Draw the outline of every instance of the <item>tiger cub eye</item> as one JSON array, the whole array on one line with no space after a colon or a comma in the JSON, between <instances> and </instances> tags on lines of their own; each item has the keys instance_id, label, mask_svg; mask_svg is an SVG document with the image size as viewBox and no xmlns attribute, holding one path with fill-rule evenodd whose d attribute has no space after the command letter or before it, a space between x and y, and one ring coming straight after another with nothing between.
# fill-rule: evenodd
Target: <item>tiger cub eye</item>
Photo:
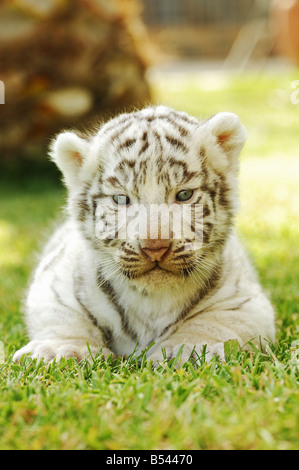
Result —
<instances>
[{"instance_id":1,"label":"tiger cub eye","mask_svg":"<svg viewBox=\"0 0 299 470\"><path fill-rule=\"evenodd\" d=\"M129 205L130 203L130 198L128 196L124 195L113 195L112 198L114 202L118 205Z\"/></svg>"},{"instance_id":2,"label":"tiger cub eye","mask_svg":"<svg viewBox=\"0 0 299 470\"><path fill-rule=\"evenodd\" d=\"M182 202L184 202L190 200L193 195L194 191L191 189L180 190L176 195L176 200Z\"/></svg>"}]
</instances>

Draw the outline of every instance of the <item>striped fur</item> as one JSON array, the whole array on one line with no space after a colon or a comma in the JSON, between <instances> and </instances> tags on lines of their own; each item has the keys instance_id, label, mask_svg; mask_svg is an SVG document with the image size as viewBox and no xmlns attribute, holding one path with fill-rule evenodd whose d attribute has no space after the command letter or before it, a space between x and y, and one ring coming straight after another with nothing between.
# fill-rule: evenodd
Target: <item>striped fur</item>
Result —
<instances>
[{"instance_id":1,"label":"striped fur","mask_svg":"<svg viewBox=\"0 0 299 470\"><path fill-rule=\"evenodd\" d=\"M210 356L216 353L223 357L223 343L230 339L237 339L242 347L248 347L248 340L259 346L274 338L274 316L272 307L263 292L233 230L233 221L238 205L238 157L245 140L245 131L236 115L221 113L204 122L172 109L161 106L121 115L102 125L96 134L82 139L73 132L65 132L59 135L52 145L51 156L61 170L68 190L67 220L54 234L45 249L28 293L26 304L26 318L30 342L15 354L15 361L27 352L34 357L44 357L46 361L63 356L75 356L81 359L88 356L87 342L92 353L128 355L137 347L137 353L155 341L148 354L155 363L162 358L162 347L168 359L175 356L183 343L182 362L192 355L200 354L205 343ZM190 211L189 232L179 240L170 232L164 246L162 241L161 226L157 227L157 238L149 244L148 235L134 238L125 238L120 235L129 223L122 220L123 214L112 196L124 195L127 201L147 207L151 204L162 205L185 204L176 197L181 192L193 195L187 202L194 209L197 204L202 204L203 211L201 244L195 246L192 242L198 220L194 210ZM152 254L156 247L164 252L162 258L154 259Z\"/></svg>"}]
</instances>

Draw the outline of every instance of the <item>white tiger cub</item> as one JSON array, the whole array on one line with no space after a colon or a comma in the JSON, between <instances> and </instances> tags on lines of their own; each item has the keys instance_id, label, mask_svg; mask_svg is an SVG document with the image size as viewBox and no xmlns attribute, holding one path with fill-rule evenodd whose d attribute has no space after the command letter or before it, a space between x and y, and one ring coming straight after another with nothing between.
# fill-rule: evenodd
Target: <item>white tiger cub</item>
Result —
<instances>
[{"instance_id":1,"label":"white tiger cub","mask_svg":"<svg viewBox=\"0 0 299 470\"><path fill-rule=\"evenodd\" d=\"M63 173L68 192L67 220L54 234L45 249L28 293L26 305L26 319L30 342L14 354L15 362L28 353L34 358L43 357L45 361L74 356L81 360L89 355L87 343L92 354L99 353L126 356L136 348L136 354L155 343L148 351L148 357L156 363L165 357L169 360L181 351L181 363L202 354L204 344L208 360L214 354L224 358L224 341L236 339L242 348L249 348L248 342L253 342L258 347L274 340L275 334L273 309L261 288L232 227L238 201L238 157L247 135L237 116L230 113L220 113L204 122L166 107L158 106L118 116L101 127L95 135L80 137L71 131L59 134L51 147L51 157ZM189 213L187 236L175 237L172 229L162 236L162 230L167 221L164 216L153 222L155 236L148 236L148 217L140 233L133 237L120 236L129 223L125 216L133 205L142 206L202 207L201 243L194 243L196 211Z\"/></svg>"}]
</instances>

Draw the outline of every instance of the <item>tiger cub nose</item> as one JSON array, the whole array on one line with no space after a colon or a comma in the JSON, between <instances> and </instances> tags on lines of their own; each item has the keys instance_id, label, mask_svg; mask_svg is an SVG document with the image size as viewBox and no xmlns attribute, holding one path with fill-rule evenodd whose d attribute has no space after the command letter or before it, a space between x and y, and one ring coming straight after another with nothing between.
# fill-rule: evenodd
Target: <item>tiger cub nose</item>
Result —
<instances>
[{"instance_id":1,"label":"tiger cub nose","mask_svg":"<svg viewBox=\"0 0 299 470\"><path fill-rule=\"evenodd\" d=\"M157 260L157 262L161 261L163 257L169 249L170 245L170 241L166 240L162 240L157 239L153 240L144 240L140 242L140 246L141 250L151 261L156 262Z\"/></svg>"}]
</instances>

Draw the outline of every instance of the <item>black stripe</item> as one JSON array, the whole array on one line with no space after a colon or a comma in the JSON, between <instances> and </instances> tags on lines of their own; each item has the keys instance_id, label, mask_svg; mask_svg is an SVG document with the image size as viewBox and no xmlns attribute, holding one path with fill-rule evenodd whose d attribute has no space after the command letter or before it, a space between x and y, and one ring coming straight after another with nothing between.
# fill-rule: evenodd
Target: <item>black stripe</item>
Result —
<instances>
[{"instance_id":1,"label":"black stripe","mask_svg":"<svg viewBox=\"0 0 299 470\"><path fill-rule=\"evenodd\" d=\"M208 205L204 205L203 210L203 217L208 217L211 213L210 209Z\"/></svg>"},{"instance_id":2,"label":"black stripe","mask_svg":"<svg viewBox=\"0 0 299 470\"><path fill-rule=\"evenodd\" d=\"M186 252L186 253L179 255L173 258L174 261L178 260L181 259L179 260L186 259L184 260L188 259L189 261L190 257L194 256L193 255L192 251L190 254L190 252Z\"/></svg>"},{"instance_id":3,"label":"black stripe","mask_svg":"<svg viewBox=\"0 0 299 470\"><path fill-rule=\"evenodd\" d=\"M225 183L223 179L222 180L220 184L219 195L219 202L222 206L226 208L230 208L231 205L229 200L228 197L229 189L227 185Z\"/></svg>"},{"instance_id":4,"label":"black stripe","mask_svg":"<svg viewBox=\"0 0 299 470\"><path fill-rule=\"evenodd\" d=\"M195 296L193 301L191 301L191 305L188 309L188 305L181 313L181 316L177 319L176 323L182 320L188 321L194 318L200 314L206 311L209 307L209 306L205 309L198 311L192 315L187 318L186 317L191 310L196 306L198 302L217 288L222 272L222 265L216 265L209 278L206 282L206 286L202 288L198 291L197 297Z\"/></svg>"},{"instance_id":5,"label":"black stripe","mask_svg":"<svg viewBox=\"0 0 299 470\"><path fill-rule=\"evenodd\" d=\"M185 152L183 153L188 153L188 149L184 143L178 139L172 136L166 135L165 138L170 144L174 146L183 150Z\"/></svg>"},{"instance_id":6,"label":"black stripe","mask_svg":"<svg viewBox=\"0 0 299 470\"><path fill-rule=\"evenodd\" d=\"M235 307L226 309L226 311L233 311L238 310L244 305L253 299L250 297L247 298Z\"/></svg>"},{"instance_id":7,"label":"black stripe","mask_svg":"<svg viewBox=\"0 0 299 470\"><path fill-rule=\"evenodd\" d=\"M200 176L200 172L190 172L188 168L188 164L184 161L182 160L178 160L172 157L168 158L168 162L174 171L175 173L175 177L178 178L179 176L178 171L176 170L180 170L182 172L181 179L181 184L189 182L192 178Z\"/></svg>"},{"instance_id":8,"label":"black stripe","mask_svg":"<svg viewBox=\"0 0 299 470\"><path fill-rule=\"evenodd\" d=\"M63 302L61 297L59 293L57 291L53 284L54 284L56 280L57 283L57 278L55 278L50 286L50 287L54 295L57 302L58 303L64 307L68 309L74 310L71 307Z\"/></svg>"},{"instance_id":9,"label":"black stripe","mask_svg":"<svg viewBox=\"0 0 299 470\"><path fill-rule=\"evenodd\" d=\"M147 149L149 147L148 134L146 131L143 133L142 140L142 146L139 152L139 156L143 154Z\"/></svg>"},{"instance_id":10,"label":"black stripe","mask_svg":"<svg viewBox=\"0 0 299 470\"><path fill-rule=\"evenodd\" d=\"M116 188L121 188L122 186L118 178L114 176L111 176L107 178L108 179L104 181L104 185L105 184L109 183L110 184Z\"/></svg>"},{"instance_id":11,"label":"black stripe","mask_svg":"<svg viewBox=\"0 0 299 470\"><path fill-rule=\"evenodd\" d=\"M123 261L131 263L138 262L139 260L139 258L135 257L136 258L132 257L127 257L123 256L119 259L121 259L121 261Z\"/></svg>"},{"instance_id":12,"label":"black stripe","mask_svg":"<svg viewBox=\"0 0 299 470\"><path fill-rule=\"evenodd\" d=\"M201 158L205 158L206 154L206 151L205 147L202 146L200 149L200 156Z\"/></svg>"},{"instance_id":13,"label":"black stripe","mask_svg":"<svg viewBox=\"0 0 299 470\"><path fill-rule=\"evenodd\" d=\"M196 313L190 317L186 318L190 311L197 305L199 301L216 288L221 275L221 268L217 265L214 270L213 270L209 279L207 282L208 288L204 287L198 290L198 291L190 301L181 311L176 320L165 328L159 336L159 338L165 335L170 328L176 326L176 329L172 333L172 334L179 328L178 324L182 321L188 321L193 318L197 316L200 312L196 312Z\"/></svg>"},{"instance_id":14,"label":"black stripe","mask_svg":"<svg viewBox=\"0 0 299 470\"><path fill-rule=\"evenodd\" d=\"M134 168L136 162L133 160L126 159L122 159L117 165L114 169L115 172L118 172L122 173L125 169L126 168Z\"/></svg>"},{"instance_id":15,"label":"black stripe","mask_svg":"<svg viewBox=\"0 0 299 470\"><path fill-rule=\"evenodd\" d=\"M113 340L113 333L111 329L107 326L101 325L96 318L90 311L83 302L80 296L79 289L79 285L82 284L82 279L78 276L79 277L74 277L74 294L75 298L84 312L92 322L94 326L98 328L103 334L105 342L105 346L110 342Z\"/></svg>"},{"instance_id":16,"label":"black stripe","mask_svg":"<svg viewBox=\"0 0 299 470\"><path fill-rule=\"evenodd\" d=\"M135 190L137 194L138 192L138 186L145 184L147 173L147 164L148 160L146 159L139 161L139 167L136 171L137 177L136 183L137 181L137 187Z\"/></svg>"},{"instance_id":17,"label":"black stripe","mask_svg":"<svg viewBox=\"0 0 299 470\"><path fill-rule=\"evenodd\" d=\"M172 124L175 120L175 123L179 125L177 121L181 121L180 124L186 123L193 126L198 127L200 124L196 119L184 113L176 111L172 109L169 109L169 113L165 114L155 114L155 109L153 109L153 114L150 116L142 116L142 118L149 122L151 122L154 120L166 120ZM174 121L171 120L173 119Z\"/></svg>"},{"instance_id":18,"label":"black stripe","mask_svg":"<svg viewBox=\"0 0 299 470\"><path fill-rule=\"evenodd\" d=\"M153 131L153 133L157 141L160 148L160 153L161 151L160 158L161 160L162 158L161 159L163 151L163 146L161 141L161 137L157 131Z\"/></svg>"},{"instance_id":19,"label":"black stripe","mask_svg":"<svg viewBox=\"0 0 299 470\"><path fill-rule=\"evenodd\" d=\"M182 246L178 248L174 250L173 249L173 253L177 253L181 252L185 250L185 246Z\"/></svg>"},{"instance_id":20,"label":"black stripe","mask_svg":"<svg viewBox=\"0 0 299 470\"><path fill-rule=\"evenodd\" d=\"M92 196L93 198L94 199L98 199L107 197L107 195L101 192L99 192Z\"/></svg>"},{"instance_id":21,"label":"black stripe","mask_svg":"<svg viewBox=\"0 0 299 470\"><path fill-rule=\"evenodd\" d=\"M183 123L179 124L176 120L180 120L180 115L172 112L166 115L159 115L154 118L156 120L165 120L171 125L179 132L181 137L186 137L189 135L189 131L181 124ZM188 123L191 124L191 122Z\"/></svg>"},{"instance_id":22,"label":"black stripe","mask_svg":"<svg viewBox=\"0 0 299 470\"><path fill-rule=\"evenodd\" d=\"M172 115L170 115L168 121L169 119L170 124L177 129L180 134L181 137L186 137L190 134L188 130L182 125L177 123L176 121L172 119Z\"/></svg>"},{"instance_id":23,"label":"black stripe","mask_svg":"<svg viewBox=\"0 0 299 470\"><path fill-rule=\"evenodd\" d=\"M112 142L113 141L119 139L122 134L132 125L132 121L131 120L127 122L121 127L122 128L116 130L111 137Z\"/></svg>"},{"instance_id":24,"label":"black stripe","mask_svg":"<svg viewBox=\"0 0 299 470\"><path fill-rule=\"evenodd\" d=\"M127 254L139 255L138 254L138 253L124 246L122 246L122 250Z\"/></svg>"},{"instance_id":25,"label":"black stripe","mask_svg":"<svg viewBox=\"0 0 299 470\"><path fill-rule=\"evenodd\" d=\"M97 275L97 282L98 286L106 295L110 301L113 305L120 316L123 330L132 340L136 342L138 338L136 332L131 329L126 316L125 311L122 306L119 305L116 299L116 294L111 284L108 280L105 280L101 272L98 268Z\"/></svg>"},{"instance_id":26,"label":"black stripe","mask_svg":"<svg viewBox=\"0 0 299 470\"><path fill-rule=\"evenodd\" d=\"M78 215L78 220L81 221L85 221L87 213L90 211L90 207L88 201L88 192L90 189L90 184L86 184L82 192L78 195L77 204L78 210L79 208Z\"/></svg>"},{"instance_id":27,"label":"black stripe","mask_svg":"<svg viewBox=\"0 0 299 470\"><path fill-rule=\"evenodd\" d=\"M212 202L213 206L213 209L214 213L217 213L216 197L217 195L217 184L213 184L215 185L213 187L209 185L205 182L199 189L203 192L207 194L210 198Z\"/></svg>"},{"instance_id":28,"label":"black stripe","mask_svg":"<svg viewBox=\"0 0 299 470\"><path fill-rule=\"evenodd\" d=\"M42 268L42 272L46 271L47 270L55 265L56 262L61 260L61 255L65 248L66 242L64 242L62 246L60 248L57 253L53 255L53 256L47 264ZM48 255L48 253L45 254L45 258L48 258L50 255L54 250L53 248Z\"/></svg>"},{"instance_id":29,"label":"black stripe","mask_svg":"<svg viewBox=\"0 0 299 470\"><path fill-rule=\"evenodd\" d=\"M119 151L123 149L132 147L136 142L136 138L132 138L134 139L128 139L124 142L119 144L118 148L118 152Z\"/></svg>"}]
</instances>

